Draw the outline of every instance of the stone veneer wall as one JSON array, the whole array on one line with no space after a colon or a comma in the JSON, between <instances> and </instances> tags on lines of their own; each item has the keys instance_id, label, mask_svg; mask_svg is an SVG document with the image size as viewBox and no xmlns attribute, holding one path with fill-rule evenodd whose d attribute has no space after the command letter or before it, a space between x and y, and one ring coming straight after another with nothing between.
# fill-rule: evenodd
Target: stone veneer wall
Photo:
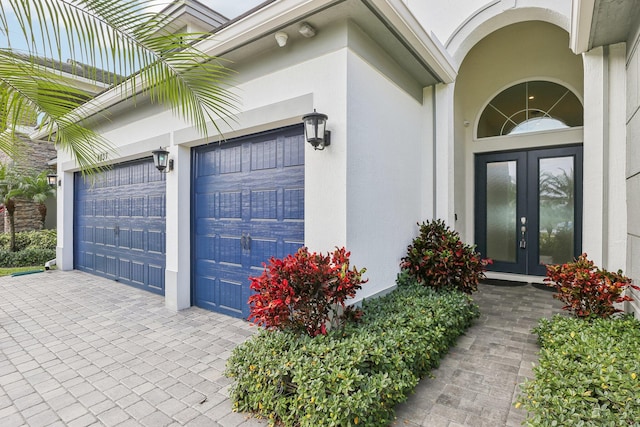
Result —
<instances>
[{"instance_id":1,"label":"stone veneer wall","mask_svg":"<svg viewBox=\"0 0 640 427\"><path fill-rule=\"evenodd\" d=\"M12 164L13 168L25 173L34 172L40 172L47 169L56 170L47 164L52 159L56 157L56 151L53 144L43 141L33 141L23 139L17 158L12 159L5 153L0 150L0 162L4 164ZM26 200L16 200L15 223L17 232L21 231L38 230L42 228L37 204ZM0 231L8 232L10 227L8 215L5 210L4 214L4 227ZM48 211L47 215L52 214Z\"/></svg>"}]
</instances>

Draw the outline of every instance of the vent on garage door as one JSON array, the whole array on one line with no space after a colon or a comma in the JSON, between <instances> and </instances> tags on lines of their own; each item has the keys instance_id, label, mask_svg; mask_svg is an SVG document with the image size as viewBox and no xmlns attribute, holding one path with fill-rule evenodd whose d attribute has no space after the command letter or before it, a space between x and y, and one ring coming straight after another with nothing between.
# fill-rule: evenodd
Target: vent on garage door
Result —
<instances>
[{"instance_id":1,"label":"vent on garage door","mask_svg":"<svg viewBox=\"0 0 640 427\"><path fill-rule=\"evenodd\" d=\"M78 172L75 176L74 221L74 268L87 272L112 279L159 294L164 295L165 247L165 176L156 170L151 159L116 165L110 169L94 177L85 178Z\"/></svg>"},{"instance_id":2,"label":"vent on garage door","mask_svg":"<svg viewBox=\"0 0 640 427\"><path fill-rule=\"evenodd\" d=\"M195 305L237 317L247 317L249 313L247 302L250 293L248 277L262 274L263 264L273 257L280 258L297 251L304 243L304 139L302 126L298 126L229 141L223 144L212 144L194 148L192 157L193 185L192 209L193 221L193 292Z\"/></svg>"}]
</instances>

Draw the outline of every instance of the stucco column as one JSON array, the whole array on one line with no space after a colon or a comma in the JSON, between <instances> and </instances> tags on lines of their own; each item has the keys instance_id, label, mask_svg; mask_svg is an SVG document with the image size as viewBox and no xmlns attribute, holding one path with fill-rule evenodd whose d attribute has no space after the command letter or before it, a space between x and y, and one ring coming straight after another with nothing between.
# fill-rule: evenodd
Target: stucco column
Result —
<instances>
[{"instance_id":1,"label":"stucco column","mask_svg":"<svg viewBox=\"0 0 640 427\"><path fill-rule=\"evenodd\" d=\"M605 267L609 270L616 271L620 269L626 271L627 210L626 195L626 95L626 43L621 43L609 46L609 67L608 78L610 107L609 108L608 145L608 163L605 167L608 180L605 195L607 199L605 204L607 225Z\"/></svg>"},{"instance_id":2,"label":"stucco column","mask_svg":"<svg viewBox=\"0 0 640 427\"><path fill-rule=\"evenodd\" d=\"M583 185L583 249L598 265L602 265L604 258L604 213L603 209L605 173L605 156L604 143L606 131L606 124L605 117L608 117L608 97L606 91L607 60L604 54L604 49L600 47L583 54L584 74L584 140L583 144L584 156L583 168L584 172Z\"/></svg>"},{"instance_id":3,"label":"stucco column","mask_svg":"<svg viewBox=\"0 0 640 427\"><path fill-rule=\"evenodd\" d=\"M58 185L56 188L57 214L57 236L56 259L57 268L63 270L73 270L73 223L74 201L74 172L63 172L61 160L59 160L57 170Z\"/></svg>"},{"instance_id":4,"label":"stucco column","mask_svg":"<svg viewBox=\"0 0 640 427\"><path fill-rule=\"evenodd\" d=\"M191 168L189 147L172 146L168 148L171 157L174 161L174 169L166 175L166 256L165 279L165 304L167 308L175 311L191 307L190 256L191 251L190 244L191 227L190 222L190 180Z\"/></svg>"},{"instance_id":5,"label":"stucco column","mask_svg":"<svg viewBox=\"0 0 640 427\"><path fill-rule=\"evenodd\" d=\"M600 266L611 270L624 269L626 262L625 256L626 242L625 148L626 133L625 126L626 91L625 78L625 48L624 43L612 46L599 47L583 54L584 66L584 168L583 195L583 251Z\"/></svg>"},{"instance_id":6,"label":"stucco column","mask_svg":"<svg viewBox=\"0 0 640 427\"><path fill-rule=\"evenodd\" d=\"M435 218L444 219L448 225L454 225L454 101L454 83L449 84L438 84L435 88L435 108L434 115L435 139L434 162L433 167L435 171L434 179L435 203Z\"/></svg>"}]
</instances>

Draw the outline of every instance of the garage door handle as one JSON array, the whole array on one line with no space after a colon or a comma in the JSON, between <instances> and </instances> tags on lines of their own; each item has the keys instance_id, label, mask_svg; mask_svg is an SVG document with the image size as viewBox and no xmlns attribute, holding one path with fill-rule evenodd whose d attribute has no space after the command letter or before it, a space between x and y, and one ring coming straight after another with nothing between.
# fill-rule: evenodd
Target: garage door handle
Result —
<instances>
[{"instance_id":1,"label":"garage door handle","mask_svg":"<svg viewBox=\"0 0 640 427\"><path fill-rule=\"evenodd\" d=\"M119 227L117 224L114 228L114 233L117 237L119 234Z\"/></svg>"},{"instance_id":2,"label":"garage door handle","mask_svg":"<svg viewBox=\"0 0 640 427\"><path fill-rule=\"evenodd\" d=\"M243 232L240 240L241 248L244 250L251 250L251 238L249 234L245 235Z\"/></svg>"},{"instance_id":3,"label":"garage door handle","mask_svg":"<svg viewBox=\"0 0 640 427\"><path fill-rule=\"evenodd\" d=\"M250 235L251 234L247 234L246 241L246 248L247 250L251 250L252 243L252 239Z\"/></svg>"}]
</instances>

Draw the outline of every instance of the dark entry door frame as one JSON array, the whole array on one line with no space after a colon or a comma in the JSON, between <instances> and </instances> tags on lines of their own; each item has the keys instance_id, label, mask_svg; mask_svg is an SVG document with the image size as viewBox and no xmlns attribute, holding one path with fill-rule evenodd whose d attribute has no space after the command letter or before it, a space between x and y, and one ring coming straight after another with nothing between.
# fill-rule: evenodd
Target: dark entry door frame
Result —
<instances>
[{"instance_id":1,"label":"dark entry door frame","mask_svg":"<svg viewBox=\"0 0 640 427\"><path fill-rule=\"evenodd\" d=\"M475 154L475 242L481 255L491 257L492 247L510 254L502 259L495 259L489 270L510 273L534 275L542 275L546 274L545 256L541 256L541 237L543 228L541 226L541 184L545 180L541 176L541 162L551 162L555 159L573 159L573 219L565 222L564 226L572 229L573 258L581 253L582 243L582 144L560 147L542 148ZM492 180L492 173L491 169L496 169L501 175L510 175L510 182L497 190L498 197L512 197L508 208L501 210L510 219L504 225L500 238L488 236L488 224L496 221L495 214L489 210L495 207L488 192L488 186L496 184Z\"/></svg>"}]
</instances>

